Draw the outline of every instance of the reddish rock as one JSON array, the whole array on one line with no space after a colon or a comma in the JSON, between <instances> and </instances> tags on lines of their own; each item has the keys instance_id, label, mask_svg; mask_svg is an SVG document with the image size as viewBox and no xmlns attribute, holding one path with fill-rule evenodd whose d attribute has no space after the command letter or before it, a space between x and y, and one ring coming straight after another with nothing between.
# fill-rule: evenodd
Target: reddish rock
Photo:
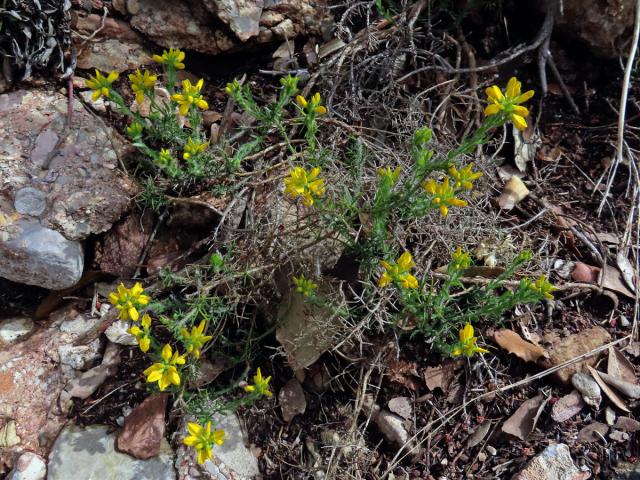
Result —
<instances>
[{"instance_id":1,"label":"reddish rock","mask_svg":"<svg viewBox=\"0 0 640 480\"><path fill-rule=\"evenodd\" d=\"M168 396L165 394L154 394L146 399L132 411L130 415L126 417L124 429L120 432L117 438L116 445L118 450L129 454L138 459L147 459L158 456L160 453L161 441L164 436L165 424L165 414Z\"/></svg>"},{"instance_id":2,"label":"reddish rock","mask_svg":"<svg viewBox=\"0 0 640 480\"><path fill-rule=\"evenodd\" d=\"M142 253L150 236L153 226L151 215L132 214L123 221L115 225L102 239L99 251L99 263L101 271L125 278L132 277L137 268Z\"/></svg>"}]
</instances>

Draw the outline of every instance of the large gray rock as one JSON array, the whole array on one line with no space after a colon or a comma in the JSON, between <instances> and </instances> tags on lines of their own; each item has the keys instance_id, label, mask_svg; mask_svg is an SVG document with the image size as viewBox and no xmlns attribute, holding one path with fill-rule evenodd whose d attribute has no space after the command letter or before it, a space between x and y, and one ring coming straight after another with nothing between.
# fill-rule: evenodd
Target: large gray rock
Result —
<instances>
[{"instance_id":1,"label":"large gray rock","mask_svg":"<svg viewBox=\"0 0 640 480\"><path fill-rule=\"evenodd\" d=\"M173 453L165 439L159 457L146 460L139 460L122 453L116 451L114 446L115 434L109 431L109 427L95 425L84 428L73 426L66 427L58 437L49 456L47 480L95 479L104 480L175 480L176 474L173 468Z\"/></svg>"},{"instance_id":2,"label":"large gray rock","mask_svg":"<svg viewBox=\"0 0 640 480\"><path fill-rule=\"evenodd\" d=\"M50 289L59 290L72 286L79 280L82 274L84 262L83 251L80 242L68 240L59 233L37 223L29 223L25 221L20 221L7 228L5 241L0 241L0 256L3 260L0 264L0 275L12 281L31 285L35 285Z\"/></svg>"},{"instance_id":3,"label":"large gray rock","mask_svg":"<svg viewBox=\"0 0 640 480\"><path fill-rule=\"evenodd\" d=\"M82 103L74 98L72 102L72 123L66 126L69 106L66 95L44 90L17 90L0 96L0 258L4 259L0 266L0 275L15 281L55 289L67 288L79 279L83 265L82 249L78 242L91 235L106 232L128 207L130 199L137 191L135 184L118 170L118 156L124 152L124 145L117 132L106 126L102 120L85 109Z\"/></svg>"}]
</instances>

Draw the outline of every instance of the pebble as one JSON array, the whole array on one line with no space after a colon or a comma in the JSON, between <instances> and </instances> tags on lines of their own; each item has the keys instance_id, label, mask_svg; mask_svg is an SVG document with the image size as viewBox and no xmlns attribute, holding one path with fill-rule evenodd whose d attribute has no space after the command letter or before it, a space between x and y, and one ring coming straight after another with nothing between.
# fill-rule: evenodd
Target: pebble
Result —
<instances>
[{"instance_id":1,"label":"pebble","mask_svg":"<svg viewBox=\"0 0 640 480\"><path fill-rule=\"evenodd\" d=\"M10 344L16 342L30 333L35 325L29 317L13 317L15 318L10 318L0 321L0 343Z\"/></svg>"},{"instance_id":2,"label":"pebble","mask_svg":"<svg viewBox=\"0 0 640 480\"><path fill-rule=\"evenodd\" d=\"M16 194L14 202L14 206L17 212L24 215L37 216L41 215L46 208L46 198L43 192L32 187L26 187L19 190Z\"/></svg>"},{"instance_id":3,"label":"pebble","mask_svg":"<svg viewBox=\"0 0 640 480\"><path fill-rule=\"evenodd\" d=\"M555 444L549 446L531 460L526 467L513 477L513 480L574 480L585 479L589 477L588 472L582 472L575 466L571 457L569 447L565 444Z\"/></svg>"},{"instance_id":4,"label":"pebble","mask_svg":"<svg viewBox=\"0 0 640 480\"><path fill-rule=\"evenodd\" d=\"M486 447L486 449L489 454L489 455L494 456L497 454L497 450L492 446L491 447L490 445Z\"/></svg>"},{"instance_id":5,"label":"pebble","mask_svg":"<svg viewBox=\"0 0 640 480\"><path fill-rule=\"evenodd\" d=\"M591 375L577 371L571 378L572 385L581 393L586 404L598 408L601 401L601 391L600 387Z\"/></svg>"},{"instance_id":6,"label":"pebble","mask_svg":"<svg viewBox=\"0 0 640 480\"><path fill-rule=\"evenodd\" d=\"M6 480L44 480L46 473L46 465L43 459L39 455L29 452L24 452L18 459L15 466L6 478Z\"/></svg>"}]
</instances>

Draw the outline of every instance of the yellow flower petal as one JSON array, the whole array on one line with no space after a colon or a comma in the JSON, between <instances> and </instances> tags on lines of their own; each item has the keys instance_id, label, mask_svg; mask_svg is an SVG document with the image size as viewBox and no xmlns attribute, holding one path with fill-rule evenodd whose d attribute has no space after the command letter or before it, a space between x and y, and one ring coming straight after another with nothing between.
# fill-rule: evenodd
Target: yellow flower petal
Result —
<instances>
[{"instance_id":1,"label":"yellow flower petal","mask_svg":"<svg viewBox=\"0 0 640 480\"><path fill-rule=\"evenodd\" d=\"M501 105L493 103L484 108L484 113L487 117L488 116L494 115L498 113L502 110Z\"/></svg>"},{"instance_id":2,"label":"yellow flower petal","mask_svg":"<svg viewBox=\"0 0 640 480\"><path fill-rule=\"evenodd\" d=\"M512 114L511 119L514 125L518 130L522 131L526 129L527 127L527 123L525 119L521 116L520 115Z\"/></svg>"}]
</instances>

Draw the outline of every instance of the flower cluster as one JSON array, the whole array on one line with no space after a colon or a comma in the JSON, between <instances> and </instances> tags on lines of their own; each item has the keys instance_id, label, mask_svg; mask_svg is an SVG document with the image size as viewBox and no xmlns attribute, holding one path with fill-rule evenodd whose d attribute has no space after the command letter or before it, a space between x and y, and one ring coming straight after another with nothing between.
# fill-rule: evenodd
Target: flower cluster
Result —
<instances>
[{"instance_id":1,"label":"flower cluster","mask_svg":"<svg viewBox=\"0 0 640 480\"><path fill-rule=\"evenodd\" d=\"M459 342L454 347L451 353L454 356L459 356L463 355L470 358L475 353L487 353L489 351L476 345L477 339L474 335L474 327L468 322L459 332Z\"/></svg>"},{"instance_id":2,"label":"flower cluster","mask_svg":"<svg viewBox=\"0 0 640 480\"><path fill-rule=\"evenodd\" d=\"M185 53L177 49L170 48L169 51L164 50L162 55L156 55L158 54L152 56L152 60L163 65L166 67L171 68L177 70L181 70L185 68L185 64L183 62L185 58Z\"/></svg>"},{"instance_id":3,"label":"flower cluster","mask_svg":"<svg viewBox=\"0 0 640 480\"><path fill-rule=\"evenodd\" d=\"M213 445L221 445L224 443L225 433L222 429L211 431L211 422L209 421L206 426L202 426L196 423L190 422L187 425L189 436L185 437L183 441L184 444L193 448L197 452L199 464L203 464L206 460L210 460L212 456Z\"/></svg>"},{"instance_id":4,"label":"flower cluster","mask_svg":"<svg viewBox=\"0 0 640 480\"><path fill-rule=\"evenodd\" d=\"M271 379L271 375L265 378L262 376L260 368L257 368L256 374L253 378L253 384L248 385L244 387L245 391L252 393L256 393L262 396L270 397L273 395L269 388L269 382Z\"/></svg>"},{"instance_id":5,"label":"flower cluster","mask_svg":"<svg viewBox=\"0 0 640 480\"><path fill-rule=\"evenodd\" d=\"M309 279L305 278L303 274L298 277L292 276L293 281L296 286L296 292L301 293L304 297L308 297L313 294L318 287L318 285Z\"/></svg>"},{"instance_id":6,"label":"flower cluster","mask_svg":"<svg viewBox=\"0 0 640 480\"><path fill-rule=\"evenodd\" d=\"M321 105L321 97L319 91L312 96L310 101L308 101L301 95L296 96L296 101L301 108L308 114L315 115L323 115L327 113L327 108Z\"/></svg>"},{"instance_id":7,"label":"flower cluster","mask_svg":"<svg viewBox=\"0 0 640 480\"><path fill-rule=\"evenodd\" d=\"M139 309L147 305L150 301L150 297L144 293L144 289L140 283L136 282L132 288L126 288L121 282L115 292L110 293L109 298L110 302L119 310L119 319L124 320L129 320L138 321L139 317Z\"/></svg>"},{"instance_id":8,"label":"flower cluster","mask_svg":"<svg viewBox=\"0 0 640 480\"><path fill-rule=\"evenodd\" d=\"M405 251L398 259L397 262L393 262L381 261L380 264L385 270L379 279L378 286L381 288L393 282L399 284L406 289L414 289L419 287L418 279L409 272L415 265L415 264L410 253Z\"/></svg>"},{"instance_id":9,"label":"flower cluster","mask_svg":"<svg viewBox=\"0 0 640 480\"><path fill-rule=\"evenodd\" d=\"M482 172L473 172L473 165L472 163L459 170L453 165L450 166L448 170L450 176L454 181L454 188L462 188L466 190L473 190L473 182L482 176Z\"/></svg>"},{"instance_id":10,"label":"flower cluster","mask_svg":"<svg viewBox=\"0 0 640 480\"><path fill-rule=\"evenodd\" d=\"M450 184L449 177L445 177L441 183L431 179L428 180L423 183L423 187L426 192L431 195L431 201L433 205L439 208L440 214L444 217L448 216L450 206L463 207L469 205L466 201L457 197L457 193Z\"/></svg>"},{"instance_id":11,"label":"flower cluster","mask_svg":"<svg viewBox=\"0 0 640 480\"><path fill-rule=\"evenodd\" d=\"M150 332L151 322L151 318L148 314L144 314L140 322L142 329L136 325L131 326L128 331L128 332L136 337L140 350L145 353L149 350L151 343L152 338Z\"/></svg>"},{"instance_id":12,"label":"flower cluster","mask_svg":"<svg viewBox=\"0 0 640 480\"><path fill-rule=\"evenodd\" d=\"M112 91L112 85L119 77L118 72L114 71L110 72L106 77L102 75L100 71L96 68L95 72L95 76L90 75L88 80L85 81L86 86L93 91L92 99L95 103L100 97L110 98Z\"/></svg>"},{"instance_id":13,"label":"flower cluster","mask_svg":"<svg viewBox=\"0 0 640 480\"><path fill-rule=\"evenodd\" d=\"M195 141L190 137L189 137L186 145L184 146L183 159L188 160L193 156L199 155L205 151L209 143Z\"/></svg>"},{"instance_id":14,"label":"flower cluster","mask_svg":"<svg viewBox=\"0 0 640 480\"><path fill-rule=\"evenodd\" d=\"M450 263L450 268L457 271L461 271L466 269L470 267L472 262L471 255L467 252L463 252L461 247L459 245L456 250L452 255L452 260Z\"/></svg>"},{"instance_id":15,"label":"flower cluster","mask_svg":"<svg viewBox=\"0 0 640 480\"><path fill-rule=\"evenodd\" d=\"M187 115L193 104L198 108L204 110L208 108L208 104L202 97L201 90L203 86L203 79L200 79L194 86L189 79L182 80L182 93L172 94L171 99L175 101L179 104L179 113L183 116Z\"/></svg>"},{"instance_id":16,"label":"flower cluster","mask_svg":"<svg viewBox=\"0 0 640 480\"><path fill-rule=\"evenodd\" d=\"M158 382L158 387L161 392L171 385L179 386L181 382L181 378L177 368L178 365L184 365L186 361L185 355L180 355L178 351L173 352L172 348L169 344L165 344L161 352L161 356L158 362L154 363L143 372L147 377L147 382L150 383Z\"/></svg>"},{"instance_id":17,"label":"flower cluster","mask_svg":"<svg viewBox=\"0 0 640 480\"><path fill-rule=\"evenodd\" d=\"M203 319L198 326L192 327L191 332L189 332L186 328L182 329L182 341L186 348L187 353L192 355L196 359L200 358L200 350L204 344L214 337L204 334L206 323Z\"/></svg>"},{"instance_id":18,"label":"flower cluster","mask_svg":"<svg viewBox=\"0 0 640 480\"><path fill-rule=\"evenodd\" d=\"M547 299L552 300L554 297L552 293L557 288L551 284L543 274L534 282L527 280L527 287L538 295Z\"/></svg>"},{"instance_id":19,"label":"flower cluster","mask_svg":"<svg viewBox=\"0 0 640 480\"><path fill-rule=\"evenodd\" d=\"M150 75L148 71L141 73L139 69L137 69L135 74L130 74L129 79L131 83L131 87L137 103L142 104L145 94L147 95L154 90L153 89L157 80L157 75Z\"/></svg>"},{"instance_id":20,"label":"flower cluster","mask_svg":"<svg viewBox=\"0 0 640 480\"><path fill-rule=\"evenodd\" d=\"M308 173L303 167L295 167L289 171L289 175L284 179L285 188L284 193L293 198L302 197L304 205L308 207L312 206L315 200L323 195L325 191L325 184L324 180L318 177L321 170L317 166Z\"/></svg>"},{"instance_id":21,"label":"flower cluster","mask_svg":"<svg viewBox=\"0 0 640 480\"><path fill-rule=\"evenodd\" d=\"M533 97L535 91L531 90L521 94L521 84L516 77L512 77L508 82L506 90L504 94L498 86L494 85L486 89L489 104L484 111L485 115L490 116L502 114L509 118L515 127L519 130L523 130L527 128L527 123L525 119L529 114L529 110L521 104Z\"/></svg>"}]
</instances>

